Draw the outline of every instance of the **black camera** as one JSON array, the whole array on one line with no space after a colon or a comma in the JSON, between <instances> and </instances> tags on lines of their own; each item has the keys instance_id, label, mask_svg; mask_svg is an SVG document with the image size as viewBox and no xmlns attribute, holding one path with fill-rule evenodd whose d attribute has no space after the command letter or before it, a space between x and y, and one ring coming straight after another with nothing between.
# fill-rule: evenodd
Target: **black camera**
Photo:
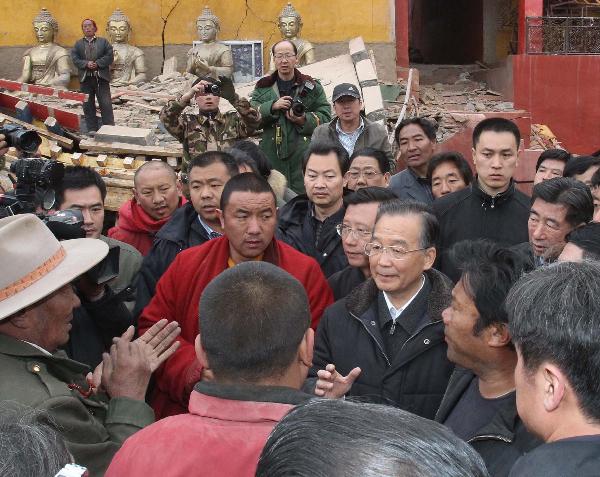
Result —
<instances>
[{"instance_id":1,"label":"black camera","mask_svg":"<svg viewBox=\"0 0 600 477\"><path fill-rule=\"evenodd\" d=\"M221 90L220 85L213 83L209 84L211 85L205 87L205 92L216 96L220 96L221 92Z\"/></svg>"},{"instance_id":2,"label":"black camera","mask_svg":"<svg viewBox=\"0 0 600 477\"><path fill-rule=\"evenodd\" d=\"M0 134L4 134L8 147L14 147L17 149L25 152L31 154L36 152L42 141L38 133L24 128L20 126L10 124L0 127Z\"/></svg>"},{"instance_id":3,"label":"black camera","mask_svg":"<svg viewBox=\"0 0 600 477\"><path fill-rule=\"evenodd\" d=\"M0 218L21 213L35 213L39 207L47 211L54 206L55 198L55 190L60 187L64 174L64 165L58 161L36 158L25 158L14 161L10 166L10 172L15 175L16 179L9 175L15 186L15 191L0 196Z\"/></svg>"},{"instance_id":4,"label":"black camera","mask_svg":"<svg viewBox=\"0 0 600 477\"><path fill-rule=\"evenodd\" d=\"M315 87L313 83L309 81L305 81L301 86L293 99L292 104L290 108L295 116L300 116L304 115L306 110L306 106L303 101L303 100Z\"/></svg>"}]
</instances>

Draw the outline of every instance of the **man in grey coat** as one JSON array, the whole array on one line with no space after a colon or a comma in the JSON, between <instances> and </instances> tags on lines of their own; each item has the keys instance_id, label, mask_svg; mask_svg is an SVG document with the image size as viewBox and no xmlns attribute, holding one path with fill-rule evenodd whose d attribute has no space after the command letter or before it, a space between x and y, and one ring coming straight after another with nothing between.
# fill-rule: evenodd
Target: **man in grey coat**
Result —
<instances>
[{"instance_id":1,"label":"man in grey coat","mask_svg":"<svg viewBox=\"0 0 600 477\"><path fill-rule=\"evenodd\" d=\"M393 160L392 153L385 126L369 120L361 114L363 106L359 90L355 85L347 83L343 83L335 86L332 97L333 107L337 117L328 123L322 124L315 129L311 138L311 142L331 142L339 144L347 150L349 156L358 151L368 147L383 151L391 164Z\"/></svg>"},{"instance_id":2,"label":"man in grey coat","mask_svg":"<svg viewBox=\"0 0 600 477\"><path fill-rule=\"evenodd\" d=\"M78 69L81 92L88 94L88 99L83 105L86 124L88 132L95 132L98 128L98 120L96 116L95 98L97 98L100 108L103 125L114 125L114 117L112 107L109 82L110 78L109 66L113 63L113 48L107 39L96 36L97 27L94 20L86 19L81 23L84 37L77 41L71 51L71 55L73 62Z\"/></svg>"}]
</instances>

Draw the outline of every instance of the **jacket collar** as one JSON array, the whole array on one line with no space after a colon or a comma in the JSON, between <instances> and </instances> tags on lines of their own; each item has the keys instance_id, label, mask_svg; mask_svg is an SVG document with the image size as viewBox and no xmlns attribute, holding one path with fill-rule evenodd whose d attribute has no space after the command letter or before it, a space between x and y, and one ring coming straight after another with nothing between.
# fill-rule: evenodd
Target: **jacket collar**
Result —
<instances>
[{"instance_id":1,"label":"jacket collar","mask_svg":"<svg viewBox=\"0 0 600 477\"><path fill-rule=\"evenodd\" d=\"M171 216L156 220L147 214L134 197L132 199L124 203L119 210L119 227L126 230L139 233L147 233L154 234L164 226L169 220ZM187 202L184 197L180 197L178 207L179 208Z\"/></svg>"},{"instance_id":2,"label":"jacket collar","mask_svg":"<svg viewBox=\"0 0 600 477\"><path fill-rule=\"evenodd\" d=\"M451 299L452 284L448 277L435 269L425 270L424 273L429 280L431 285L431 290L428 302L428 315L431 322L439 321L443 310L449 306ZM379 291L372 277L355 288L346 299L346 307L348 311L358 317L365 313L376 299Z\"/></svg>"},{"instance_id":3,"label":"jacket collar","mask_svg":"<svg viewBox=\"0 0 600 477\"><path fill-rule=\"evenodd\" d=\"M272 87L277 82L278 76L278 72L276 71L271 74L260 79L256 84L256 88L263 88ZM307 81L314 81L312 77L307 75L302 74L296 67L294 70L294 84L297 85Z\"/></svg>"},{"instance_id":4,"label":"jacket collar","mask_svg":"<svg viewBox=\"0 0 600 477\"><path fill-rule=\"evenodd\" d=\"M478 182L478 177L475 177L474 182L470 185L473 195L481 199L481 206L485 209L491 208L492 209L505 203L510 200L513 196L515 191L515 184L513 179L511 179L509 186L507 190L494 196L489 195L480 188Z\"/></svg>"},{"instance_id":5,"label":"jacket collar","mask_svg":"<svg viewBox=\"0 0 600 477\"><path fill-rule=\"evenodd\" d=\"M197 219L198 215L191 202L187 202L173 212L170 218L162 228L156 233L156 238L162 239L182 245L187 243L187 238L189 234L190 228L194 229L197 233L207 240L210 239Z\"/></svg>"}]
</instances>

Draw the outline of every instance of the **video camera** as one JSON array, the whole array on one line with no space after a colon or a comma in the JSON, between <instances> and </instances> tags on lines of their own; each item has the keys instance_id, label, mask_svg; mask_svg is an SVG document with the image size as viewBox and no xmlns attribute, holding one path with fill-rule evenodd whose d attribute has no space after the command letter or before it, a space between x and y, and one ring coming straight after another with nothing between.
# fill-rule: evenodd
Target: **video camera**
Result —
<instances>
[{"instance_id":1,"label":"video camera","mask_svg":"<svg viewBox=\"0 0 600 477\"><path fill-rule=\"evenodd\" d=\"M26 153L32 154L36 152L42 141L38 133L26 129L26 128L16 125L11 124L0 127L0 134L4 134L8 147L13 147Z\"/></svg>"},{"instance_id":2,"label":"video camera","mask_svg":"<svg viewBox=\"0 0 600 477\"><path fill-rule=\"evenodd\" d=\"M301 85L293 99L292 104L290 108L295 116L299 117L305 114L306 109L306 105L302 101L315 87L313 83L308 80Z\"/></svg>"}]
</instances>

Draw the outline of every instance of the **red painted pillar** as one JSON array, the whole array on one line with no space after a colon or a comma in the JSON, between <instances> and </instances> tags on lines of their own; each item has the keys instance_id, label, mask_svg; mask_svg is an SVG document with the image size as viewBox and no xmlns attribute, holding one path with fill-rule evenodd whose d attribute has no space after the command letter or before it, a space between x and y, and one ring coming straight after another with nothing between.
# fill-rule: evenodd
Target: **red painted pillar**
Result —
<instances>
[{"instance_id":1,"label":"red painted pillar","mask_svg":"<svg viewBox=\"0 0 600 477\"><path fill-rule=\"evenodd\" d=\"M396 48L396 66L399 68L407 68L409 65L409 25L410 21L409 14L409 0L395 0L395 26Z\"/></svg>"},{"instance_id":2,"label":"red painted pillar","mask_svg":"<svg viewBox=\"0 0 600 477\"><path fill-rule=\"evenodd\" d=\"M543 0L519 0L519 20L518 43L518 53L523 55L526 51L526 18L529 16L543 16Z\"/></svg>"}]
</instances>

